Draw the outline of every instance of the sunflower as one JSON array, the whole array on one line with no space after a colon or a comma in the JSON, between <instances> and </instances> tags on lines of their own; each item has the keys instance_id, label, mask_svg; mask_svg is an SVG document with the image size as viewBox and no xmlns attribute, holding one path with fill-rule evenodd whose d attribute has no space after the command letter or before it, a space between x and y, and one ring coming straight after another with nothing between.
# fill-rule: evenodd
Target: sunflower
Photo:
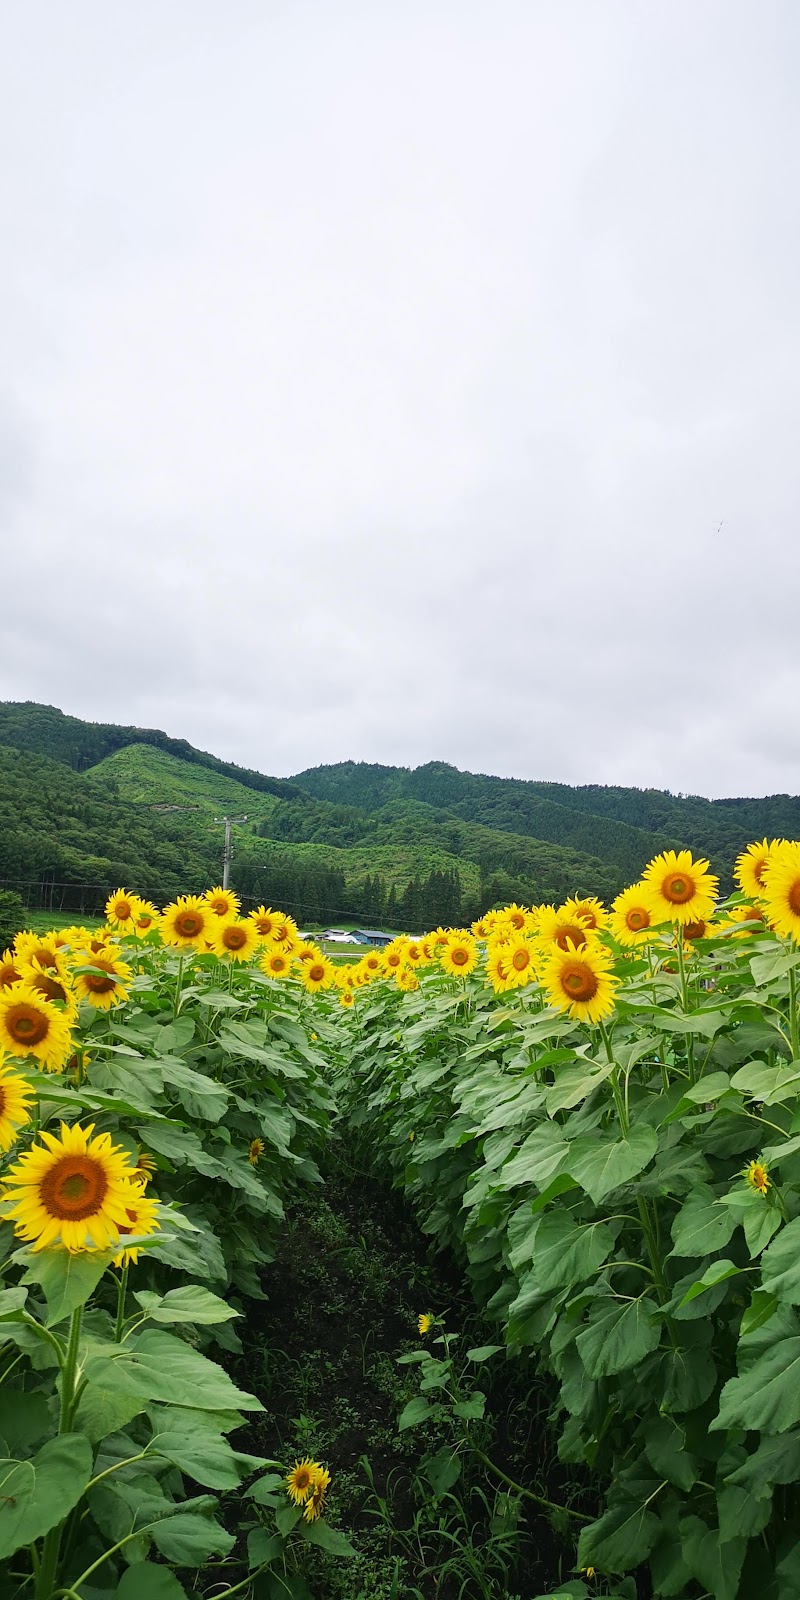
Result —
<instances>
[{"instance_id":1,"label":"sunflower","mask_svg":"<svg viewBox=\"0 0 800 1600\"><path fill-rule=\"evenodd\" d=\"M147 1152L140 1150L137 1157L136 1165L134 1170L136 1182L144 1186L148 1183L153 1172L157 1169L155 1159Z\"/></svg>"},{"instance_id":2,"label":"sunflower","mask_svg":"<svg viewBox=\"0 0 800 1600\"><path fill-rule=\"evenodd\" d=\"M236 962L245 962L251 959L260 943L258 934L253 924L246 920L235 920L219 919L216 927L212 930L211 941L212 949L218 958Z\"/></svg>"},{"instance_id":3,"label":"sunflower","mask_svg":"<svg viewBox=\"0 0 800 1600\"><path fill-rule=\"evenodd\" d=\"M406 963L405 945L398 946L396 940L393 945L386 946L383 952L383 968L384 974L391 977Z\"/></svg>"},{"instance_id":4,"label":"sunflower","mask_svg":"<svg viewBox=\"0 0 800 1600\"><path fill-rule=\"evenodd\" d=\"M297 961L304 963L310 960L322 956L323 952L315 942L310 940L297 940L292 947L292 953Z\"/></svg>"},{"instance_id":5,"label":"sunflower","mask_svg":"<svg viewBox=\"0 0 800 1600\"><path fill-rule=\"evenodd\" d=\"M31 1120L29 1105L33 1097L33 1092L25 1080L4 1066L0 1057L0 1154L5 1153L16 1140L19 1129Z\"/></svg>"},{"instance_id":6,"label":"sunflower","mask_svg":"<svg viewBox=\"0 0 800 1600\"><path fill-rule=\"evenodd\" d=\"M0 990L0 1048L17 1057L32 1056L47 1070L57 1072L62 1069L72 1050L69 1019L65 1014L28 984L23 982Z\"/></svg>"},{"instance_id":7,"label":"sunflower","mask_svg":"<svg viewBox=\"0 0 800 1600\"><path fill-rule=\"evenodd\" d=\"M57 944L54 936L49 934L43 936L27 931L17 933L14 943L14 954L19 960L26 962L37 961L42 968L58 969L61 947Z\"/></svg>"},{"instance_id":8,"label":"sunflower","mask_svg":"<svg viewBox=\"0 0 800 1600\"><path fill-rule=\"evenodd\" d=\"M601 901L596 896L571 896L564 902L563 911L569 915L580 918L581 922L593 932L599 932L608 925L609 917Z\"/></svg>"},{"instance_id":9,"label":"sunflower","mask_svg":"<svg viewBox=\"0 0 800 1600\"><path fill-rule=\"evenodd\" d=\"M597 942L576 947L568 941L566 952L556 947L543 969L542 982L549 1003L575 1019L595 1023L613 1011L615 989L619 981L610 971L611 955Z\"/></svg>"},{"instance_id":10,"label":"sunflower","mask_svg":"<svg viewBox=\"0 0 800 1600\"><path fill-rule=\"evenodd\" d=\"M125 933L130 933L134 931L134 918L137 905L137 898L121 887L109 897L105 907L105 915L110 924Z\"/></svg>"},{"instance_id":11,"label":"sunflower","mask_svg":"<svg viewBox=\"0 0 800 1600\"><path fill-rule=\"evenodd\" d=\"M800 941L800 842L783 842L771 853L764 873L765 885L761 893L768 920L777 933L793 937L796 941Z\"/></svg>"},{"instance_id":12,"label":"sunflower","mask_svg":"<svg viewBox=\"0 0 800 1600\"><path fill-rule=\"evenodd\" d=\"M265 1146L262 1138L256 1137L250 1141L248 1153L248 1160L253 1167L257 1166L260 1159L264 1152Z\"/></svg>"},{"instance_id":13,"label":"sunflower","mask_svg":"<svg viewBox=\"0 0 800 1600\"><path fill-rule=\"evenodd\" d=\"M768 841L765 837L761 842L748 845L737 857L734 869L734 876L740 888L745 895L756 898L762 895L765 885L765 877L772 859L786 841L780 840Z\"/></svg>"},{"instance_id":14,"label":"sunflower","mask_svg":"<svg viewBox=\"0 0 800 1600\"><path fill-rule=\"evenodd\" d=\"M750 1185L754 1189L764 1197L772 1186L768 1174L768 1169L764 1163L752 1159L744 1169L742 1174Z\"/></svg>"},{"instance_id":15,"label":"sunflower","mask_svg":"<svg viewBox=\"0 0 800 1600\"><path fill-rule=\"evenodd\" d=\"M293 964L293 958L290 952L285 951L279 947L268 947L263 953L259 962L260 969L269 977L278 978L287 977Z\"/></svg>"},{"instance_id":16,"label":"sunflower","mask_svg":"<svg viewBox=\"0 0 800 1600\"><path fill-rule=\"evenodd\" d=\"M322 1514L324 1507L326 1494L330 1481L330 1472L324 1468L319 1468L303 1511L303 1519L307 1522L316 1521Z\"/></svg>"},{"instance_id":17,"label":"sunflower","mask_svg":"<svg viewBox=\"0 0 800 1600\"><path fill-rule=\"evenodd\" d=\"M125 1203L127 1223L117 1225L121 1243L125 1236L140 1236L150 1234L160 1229L158 1218L159 1204L157 1200L145 1197L144 1184L132 1183L133 1196L128 1198ZM131 1246L124 1249L112 1259L115 1267L125 1267L138 1262L140 1251L139 1246Z\"/></svg>"},{"instance_id":18,"label":"sunflower","mask_svg":"<svg viewBox=\"0 0 800 1600\"><path fill-rule=\"evenodd\" d=\"M565 904L557 909L552 906L541 906L538 921L538 932L544 946L555 945L564 952L570 943L574 948L580 948L594 937L587 921L581 915L569 910Z\"/></svg>"},{"instance_id":19,"label":"sunflower","mask_svg":"<svg viewBox=\"0 0 800 1600\"><path fill-rule=\"evenodd\" d=\"M35 959L23 965L22 979L43 997L62 1006L72 1025L76 1017L78 1009L73 978L63 958L59 958L60 968L44 967Z\"/></svg>"},{"instance_id":20,"label":"sunflower","mask_svg":"<svg viewBox=\"0 0 800 1600\"><path fill-rule=\"evenodd\" d=\"M2 1184L6 1190L4 1212L14 1222L16 1235L32 1245L35 1251L62 1244L70 1253L87 1249L109 1250L118 1246L120 1226L129 1227L128 1209L141 1200L141 1190L133 1180L133 1169L129 1155L113 1143L109 1132L93 1137L94 1125L61 1124L60 1138L45 1131L40 1134L43 1144L35 1145L12 1166Z\"/></svg>"},{"instance_id":21,"label":"sunflower","mask_svg":"<svg viewBox=\"0 0 800 1600\"><path fill-rule=\"evenodd\" d=\"M140 937L159 929L160 916L156 906L150 901L137 899L135 903L134 918L134 930Z\"/></svg>"},{"instance_id":22,"label":"sunflower","mask_svg":"<svg viewBox=\"0 0 800 1600\"><path fill-rule=\"evenodd\" d=\"M506 958L507 945L497 943L487 951L486 970L487 976L493 988L496 993L506 992L511 986Z\"/></svg>"},{"instance_id":23,"label":"sunflower","mask_svg":"<svg viewBox=\"0 0 800 1600\"><path fill-rule=\"evenodd\" d=\"M252 922L261 940L270 940L273 936L274 930L280 920L280 914L262 905L248 914L248 920Z\"/></svg>"},{"instance_id":24,"label":"sunflower","mask_svg":"<svg viewBox=\"0 0 800 1600\"><path fill-rule=\"evenodd\" d=\"M627 946L633 946L649 941L653 936L652 916L641 884L637 883L625 889L613 900L609 922L611 931L618 943Z\"/></svg>"},{"instance_id":25,"label":"sunflower","mask_svg":"<svg viewBox=\"0 0 800 1600\"><path fill-rule=\"evenodd\" d=\"M354 1006L354 995L352 989L344 989L340 996L340 1005L344 1008L348 1008Z\"/></svg>"},{"instance_id":26,"label":"sunflower","mask_svg":"<svg viewBox=\"0 0 800 1600\"><path fill-rule=\"evenodd\" d=\"M410 966L415 967L423 963L426 958L421 942L410 940L406 946L406 961Z\"/></svg>"},{"instance_id":27,"label":"sunflower","mask_svg":"<svg viewBox=\"0 0 800 1600\"><path fill-rule=\"evenodd\" d=\"M22 964L15 957L10 950L6 950L0 958L0 989L11 986L22 981Z\"/></svg>"},{"instance_id":28,"label":"sunflower","mask_svg":"<svg viewBox=\"0 0 800 1600\"><path fill-rule=\"evenodd\" d=\"M444 971L453 976L466 976L472 972L477 965L479 954L477 941L471 933L466 931L455 936L446 944L439 957L439 962Z\"/></svg>"},{"instance_id":29,"label":"sunflower","mask_svg":"<svg viewBox=\"0 0 800 1600\"><path fill-rule=\"evenodd\" d=\"M110 950L106 954L87 954L84 968L76 970L74 975L75 989L79 997L98 1010L108 1010L129 998L129 986L133 978L132 970L128 964L114 957Z\"/></svg>"},{"instance_id":30,"label":"sunflower","mask_svg":"<svg viewBox=\"0 0 800 1600\"><path fill-rule=\"evenodd\" d=\"M644 896L654 923L671 922L681 924L709 918L713 910L718 886L718 878L710 873L708 860L702 859L694 861L689 850L676 851L669 850L654 858L645 869L642 880Z\"/></svg>"},{"instance_id":31,"label":"sunflower","mask_svg":"<svg viewBox=\"0 0 800 1600\"><path fill-rule=\"evenodd\" d=\"M205 892L203 899L217 918L232 918L238 914L240 907L240 899L231 890L218 886Z\"/></svg>"},{"instance_id":32,"label":"sunflower","mask_svg":"<svg viewBox=\"0 0 800 1600\"><path fill-rule=\"evenodd\" d=\"M517 933L523 932L529 926L529 913L526 908L513 903L502 908L501 915L502 919Z\"/></svg>"},{"instance_id":33,"label":"sunflower","mask_svg":"<svg viewBox=\"0 0 800 1600\"><path fill-rule=\"evenodd\" d=\"M298 926L292 917L282 913L277 920L271 936L274 943L282 945L287 948L293 949L298 937Z\"/></svg>"},{"instance_id":34,"label":"sunflower","mask_svg":"<svg viewBox=\"0 0 800 1600\"><path fill-rule=\"evenodd\" d=\"M730 909L726 917L720 919L716 926L719 933L741 939L762 932L766 923L763 911L758 905L739 905Z\"/></svg>"},{"instance_id":35,"label":"sunflower","mask_svg":"<svg viewBox=\"0 0 800 1600\"><path fill-rule=\"evenodd\" d=\"M404 964L396 971L394 980L398 988L404 992L415 992L419 987L419 981L412 967L408 964Z\"/></svg>"},{"instance_id":36,"label":"sunflower","mask_svg":"<svg viewBox=\"0 0 800 1600\"><path fill-rule=\"evenodd\" d=\"M417 1325L419 1334L424 1336L431 1330L434 1320L432 1314L424 1313L418 1316Z\"/></svg>"},{"instance_id":37,"label":"sunflower","mask_svg":"<svg viewBox=\"0 0 800 1600\"><path fill-rule=\"evenodd\" d=\"M317 992L329 988L334 983L334 965L326 956L319 956L304 964L300 974L303 985L308 992Z\"/></svg>"},{"instance_id":38,"label":"sunflower","mask_svg":"<svg viewBox=\"0 0 800 1600\"><path fill-rule=\"evenodd\" d=\"M177 900L169 904L162 913L161 928L165 943L180 950L199 948L210 932L214 914L205 900L195 896L179 896Z\"/></svg>"},{"instance_id":39,"label":"sunflower","mask_svg":"<svg viewBox=\"0 0 800 1600\"><path fill-rule=\"evenodd\" d=\"M301 1461L295 1461L295 1465L288 1474L285 1480L286 1491L290 1499L297 1505L303 1505L307 1500L324 1469L311 1458L306 1457Z\"/></svg>"},{"instance_id":40,"label":"sunflower","mask_svg":"<svg viewBox=\"0 0 800 1600\"><path fill-rule=\"evenodd\" d=\"M507 976L507 987L519 987L527 984L533 980L536 974L535 958L536 954L534 944L523 936L518 935L502 947L503 955L503 962Z\"/></svg>"},{"instance_id":41,"label":"sunflower","mask_svg":"<svg viewBox=\"0 0 800 1600\"><path fill-rule=\"evenodd\" d=\"M471 925L471 931L476 938L481 941L485 941L489 938L491 931L491 924L487 918L478 918Z\"/></svg>"}]
</instances>

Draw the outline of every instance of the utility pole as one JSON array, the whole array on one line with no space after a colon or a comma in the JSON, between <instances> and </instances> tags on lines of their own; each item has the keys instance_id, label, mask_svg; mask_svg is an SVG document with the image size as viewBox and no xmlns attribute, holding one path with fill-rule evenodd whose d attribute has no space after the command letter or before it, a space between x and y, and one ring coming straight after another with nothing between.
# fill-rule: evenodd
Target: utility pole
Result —
<instances>
[{"instance_id":1,"label":"utility pole","mask_svg":"<svg viewBox=\"0 0 800 1600\"><path fill-rule=\"evenodd\" d=\"M223 877L222 888L229 889L231 856L232 858L231 828L233 824L241 824L247 822L248 818L246 815L241 817L232 817L214 818L215 825L225 824L225 837L223 861Z\"/></svg>"}]
</instances>

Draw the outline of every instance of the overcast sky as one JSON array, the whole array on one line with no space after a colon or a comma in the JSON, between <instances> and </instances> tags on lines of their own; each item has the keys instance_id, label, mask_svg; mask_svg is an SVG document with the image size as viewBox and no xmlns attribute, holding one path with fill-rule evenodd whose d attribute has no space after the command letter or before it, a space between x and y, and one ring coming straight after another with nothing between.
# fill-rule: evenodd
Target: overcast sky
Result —
<instances>
[{"instance_id":1,"label":"overcast sky","mask_svg":"<svg viewBox=\"0 0 800 1600\"><path fill-rule=\"evenodd\" d=\"M800 790L800 409L800 4L793 0L111 0L7 0L0 13L0 699L42 700L85 718L156 726L239 763L277 774L348 758L414 765L434 758L501 775L645 785L716 795Z\"/></svg>"}]
</instances>

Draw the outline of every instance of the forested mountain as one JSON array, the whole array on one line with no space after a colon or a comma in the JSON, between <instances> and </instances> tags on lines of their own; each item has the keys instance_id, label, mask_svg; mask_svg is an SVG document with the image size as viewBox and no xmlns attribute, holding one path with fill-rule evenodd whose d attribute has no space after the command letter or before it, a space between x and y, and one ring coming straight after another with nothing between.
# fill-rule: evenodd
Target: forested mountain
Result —
<instances>
[{"instance_id":1,"label":"forested mountain","mask_svg":"<svg viewBox=\"0 0 800 1600\"><path fill-rule=\"evenodd\" d=\"M157 730L89 723L36 703L0 703L0 886L20 890L29 906L47 905L87 913L101 905L109 890L124 882L156 901L204 888L219 879L222 839L216 816L246 818L234 828L234 884L246 899L280 903L305 923L353 919L411 928L469 919L498 902L560 900L575 889L609 898L638 875L649 858L666 847L686 845L709 856L728 888L733 857L752 838L768 835L800 836L800 799L790 796L712 801L660 791L518 780L468 773L439 762L412 769L349 762L310 769L288 781L236 766Z\"/></svg>"}]
</instances>

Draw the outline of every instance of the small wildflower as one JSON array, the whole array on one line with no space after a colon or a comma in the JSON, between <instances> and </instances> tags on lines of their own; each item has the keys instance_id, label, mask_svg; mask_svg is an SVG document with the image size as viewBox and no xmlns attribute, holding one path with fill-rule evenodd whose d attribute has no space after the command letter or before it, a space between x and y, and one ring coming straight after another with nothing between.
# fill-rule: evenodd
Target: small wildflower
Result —
<instances>
[{"instance_id":1,"label":"small wildflower","mask_svg":"<svg viewBox=\"0 0 800 1600\"><path fill-rule=\"evenodd\" d=\"M429 1332L433 1325L434 1320L432 1315L427 1313L419 1314L418 1321L418 1330L421 1335L425 1335Z\"/></svg>"},{"instance_id":2,"label":"small wildflower","mask_svg":"<svg viewBox=\"0 0 800 1600\"><path fill-rule=\"evenodd\" d=\"M257 1137L250 1142L248 1156L249 1161L252 1166L257 1166L260 1158L264 1151L264 1141Z\"/></svg>"},{"instance_id":3,"label":"small wildflower","mask_svg":"<svg viewBox=\"0 0 800 1600\"><path fill-rule=\"evenodd\" d=\"M765 1197L771 1185L766 1165L753 1159L744 1170L743 1175L752 1187Z\"/></svg>"}]
</instances>

